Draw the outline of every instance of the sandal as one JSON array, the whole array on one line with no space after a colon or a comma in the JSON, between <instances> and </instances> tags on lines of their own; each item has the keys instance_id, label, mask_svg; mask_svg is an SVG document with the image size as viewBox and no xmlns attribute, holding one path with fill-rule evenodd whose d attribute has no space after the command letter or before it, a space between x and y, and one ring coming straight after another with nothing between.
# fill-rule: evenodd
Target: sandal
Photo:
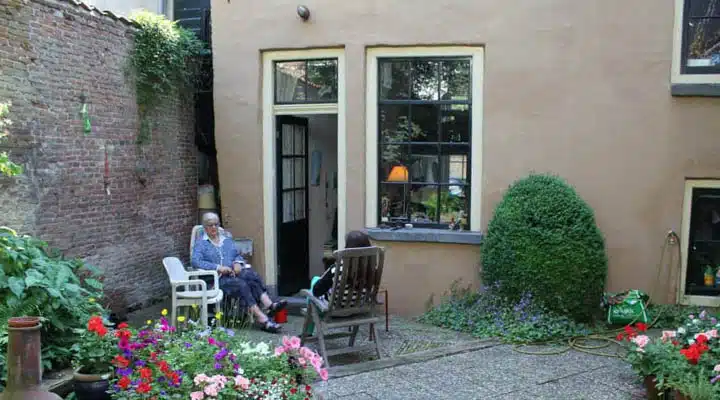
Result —
<instances>
[{"instance_id":1,"label":"sandal","mask_svg":"<svg viewBox=\"0 0 720 400\"><path fill-rule=\"evenodd\" d=\"M280 300L280 301L272 303L269 308L267 313L269 317L271 317L279 311L285 308L288 304L286 300Z\"/></svg>"},{"instance_id":2,"label":"sandal","mask_svg":"<svg viewBox=\"0 0 720 400\"><path fill-rule=\"evenodd\" d=\"M263 323L258 323L260 329L266 332L273 333L277 333L281 330L281 326L270 319Z\"/></svg>"}]
</instances>

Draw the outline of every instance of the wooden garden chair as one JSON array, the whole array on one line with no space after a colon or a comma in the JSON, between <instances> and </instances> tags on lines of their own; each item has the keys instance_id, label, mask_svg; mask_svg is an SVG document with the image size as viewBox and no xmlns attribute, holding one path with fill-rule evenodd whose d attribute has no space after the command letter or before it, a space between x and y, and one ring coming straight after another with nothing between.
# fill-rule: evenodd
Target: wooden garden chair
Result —
<instances>
[{"instance_id":1,"label":"wooden garden chair","mask_svg":"<svg viewBox=\"0 0 720 400\"><path fill-rule=\"evenodd\" d=\"M311 291L305 289L301 292L309 301L301 338L301 343L318 341L320 353L324 359L326 367L330 367L328 357L335 355L374 349L381 359L380 342L376 326L384 318L376 312L376 300L382 276L384 261L384 248L373 247L338 250L334 253L337 261L333 285L327 301L313 296ZM375 342L362 346L354 346L360 325L368 325ZM327 350L325 340L349 336L348 346L343 348ZM307 330L311 321L315 324L316 335L308 337ZM329 334L328 330L351 327L351 330Z\"/></svg>"}]
</instances>

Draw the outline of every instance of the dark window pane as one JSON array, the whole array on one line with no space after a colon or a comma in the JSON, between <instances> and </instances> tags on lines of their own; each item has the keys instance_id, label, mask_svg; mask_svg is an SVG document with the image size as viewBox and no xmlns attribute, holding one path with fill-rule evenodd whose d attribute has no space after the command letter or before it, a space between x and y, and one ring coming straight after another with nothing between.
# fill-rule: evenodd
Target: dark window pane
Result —
<instances>
[{"instance_id":1,"label":"dark window pane","mask_svg":"<svg viewBox=\"0 0 720 400\"><path fill-rule=\"evenodd\" d=\"M440 67L441 71L440 96L440 100L466 100L470 99L471 67L470 60L448 60L441 62Z\"/></svg>"},{"instance_id":2,"label":"dark window pane","mask_svg":"<svg viewBox=\"0 0 720 400\"><path fill-rule=\"evenodd\" d=\"M717 268L720 264L720 189L697 188L693 190L688 249L688 260L685 293L696 295L710 295L714 296L720 294L720 288L716 288L715 285L705 285L704 278L705 272L711 270L717 273Z\"/></svg>"},{"instance_id":3,"label":"dark window pane","mask_svg":"<svg viewBox=\"0 0 720 400\"><path fill-rule=\"evenodd\" d=\"M439 100L438 90L439 92L439 66L437 61L427 60L418 60L413 61L412 78L412 99L423 100Z\"/></svg>"},{"instance_id":4,"label":"dark window pane","mask_svg":"<svg viewBox=\"0 0 720 400\"><path fill-rule=\"evenodd\" d=\"M276 87L275 100L278 103L287 103L304 102L306 99L305 86L304 82L305 78L306 65L305 61L292 61L290 62L279 62L275 64L275 83Z\"/></svg>"},{"instance_id":5,"label":"dark window pane","mask_svg":"<svg viewBox=\"0 0 720 400\"><path fill-rule=\"evenodd\" d=\"M411 141L436 142L439 140L438 132L438 128L440 105L424 104L421 105L415 104L411 106L410 110L412 126L411 135Z\"/></svg>"},{"instance_id":6,"label":"dark window pane","mask_svg":"<svg viewBox=\"0 0 720 400\"><path fill-rule=\"evenodd\" d=\"M463 229L467 229L469 204L469 196L467 196L467 190L465 186L443 186L440 191L439 202L435 201L429 201L428 203L431 207L435 206L433 210L437 214L439 210L439 222L443 224L455 224L460 223ZM434 200L438 197L436 196L431 200Z\"/></svg>"},{"instance_id":7,"label":"dark window pane","mask_svg":"<svg viewBox=\"0 0 720 400\"><path fill-rule=\"evenodd\" d=\"M720 5L717 0L684 0L689 3L688 10L689 10L688 15L690 17L701 17L720 16Z\"/></svg>"},{"instance_id":8,"label":"dark window pane","mask_svg":"<svg viewBox=\"0 0 720 400\"><path fill-rule=\"evenodd\" d=\"M440 136L442 141L449 142L464 142L466 143L470 141L470 106L463 104L455 104L451 105L445 105L441 106L441 134Z\"/></svg>"},{"instance_id":9,"label":"dark window pane","mask_svg":"<svg viewBox=\"0 0 720 400\"><path fill-rule=\"evenodd\" d=\"M407 181L409 174L407 166L410 158L408 152L409 148L409 144L382 144L380 147L381 157L379 170L380 178L379 176L380 181ZM393 171L394 167L401 168L398 170Z\"/></svg>"},{"instance_id":10,"label":"dark window pane","mask_svg":"<svg viewBox=\"0 0 720 400\"><path fill-rule=\"evenodd\" d=\"M410 61L381 61L379 63L379 94L381 99L408 99L410 96Z\"/></svg>"},{"instance_id":11,"label":"dark window pane","mask_svg":"<svg viewBox=\"0 0 720 400\"><path fill-rule=\"evenodd\" d=\"M720 18L708 19L710 18L704 18L700 19L692 19L686 24L687 44L687 67L705 67L720 66Z\"/></svg>"},{"instance_id":12,"label":"dark window pane","mask_svg":"<svg viewBox=\"0 0 720 400\"><path fill-rule=\"evenodd\" d=\"M307 93L308 101L319 102L333 102L337 101L337 60L333 59L331 60L311 60L307 62L307 81L308 89Z\"/></svg>"},{"instance_id":13,"label":"dark window pane","mask_svg":"<svg viewBox=\"0 0 720 400\"><path fill-rule=\"evenodd\" d=\"M382 222L403 222L407 221L408 212L407 203L407 191L408 185L404 184L381 184L379 192L380 198L380 216Z\"/></svg>"},{"instance_id":14,"label":"dark window pane","mask_svg":"<svg viewBox=\"0 0 720 400\"><path fill-rule=\"evenodd\" d=\"M409 105L382 105L379 107L380 129L380 138L381 142L404 142L410 140L409 129Z\"/></svg>"},{"instance_id":15,"label":"dark window pane","mask_svg":"<svg viewBox=\"0 0 720 400\"><path fill-rule=\"evenodd\" d=\"M410 178L412 182L418 182L437 183L441 181L441 171L438 155L438 147L436 144L428 145L418 145L414 144L410 146L410 163L409 167L410 173Z\"/></svg>"},{"instance_id":16,"label":"dark window pane","mask_svg":"<svg viewBox=\"0 0 720 400\"><path fill-rule=\"evenodd\" d=\"M410 220L414 223L438 223L438 220L432 209L434 200L433 199L437 197L439 186L430 184L426 185L412 185L410 190L409 199Z\"/></svg>"},{"instance_id":17,"label":"dark window pane","mask_svg":"<svg viewBox=\"0 0 720 400\"><path fill-rule=\"evenodd\" d=\"M440 146L440 183L459 184L469 184L470 152L470 145L449 145L445 144Z\"/></svg>"}]
</instances>

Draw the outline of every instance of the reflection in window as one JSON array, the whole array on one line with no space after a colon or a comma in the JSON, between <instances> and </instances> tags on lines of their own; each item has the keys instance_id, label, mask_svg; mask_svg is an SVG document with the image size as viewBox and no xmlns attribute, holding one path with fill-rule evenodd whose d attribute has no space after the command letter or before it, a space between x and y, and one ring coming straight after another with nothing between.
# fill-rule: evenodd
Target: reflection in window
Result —
<instances>
[{"instance_id":1,"label":"reflection in window","mask_svg":"<svg viewBox=\"0 0 720 400\"><path fill-rule=\"evenodd\" d=\"M275 104L310 103L337 103L338 89L338 67L337 59L319 59L317 60L285 61L275 62Z\"/></svg>"},{"instance_id":2,"label":"reflection in window","mask_svg":"<svg viewBox=\"0 0 720 400\"><path fill-rule=\"evenodd\" d=\"M708 295L715 296L720 294L720 283L716 278L720 264L720 189L700 188L693 189L690 222L686 283L685 294L696 295ZM712 275L713 280L706 281L705 275Z\"/></svg>"},{"instance_id":3,"label":"reflection in window","mask_svg":"<svg viewBox=\"0 0 720 400\"><path fill-rule=\"evenodd\" d=\"M380 156L379 175L379 191L380 223L396 224L410 222L418 226L468 228L470 192L469 188L471 88L471 58L448 58L379 59L379 152Z\"/></svg>"},{"instance_id":4,"label":"reflection in window","mask_svg":"<svg viewBox=\"0 0 720 400\"><path fill-rule=\"evenodd\" d=\"M720 73L720 0L685 0L683 32L683 68L685 73Z\"/></svg>"}]
</instances>

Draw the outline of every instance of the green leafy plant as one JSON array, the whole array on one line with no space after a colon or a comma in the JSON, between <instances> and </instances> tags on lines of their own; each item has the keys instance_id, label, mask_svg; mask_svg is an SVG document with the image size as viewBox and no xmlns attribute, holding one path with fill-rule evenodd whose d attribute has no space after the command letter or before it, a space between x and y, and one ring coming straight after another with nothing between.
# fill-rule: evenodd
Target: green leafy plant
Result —
<instances>
[{"instance_id":1,"label":"green leafy plant","mask_svg":"<svg viewBox=\"0 0 720 400\"><path fill-rule=\"evenodd\" d=\"M99 279L99 271L79 260L66 259L57 252L50 249L46 243L30 236L21 236L11 229L0 226L0 321L7 321L10 317L25 316L39 316L43 322L42 343L42 354L44 366L47 370L68 366L71 355L71 346L78 341L76 329L82 328L91 315L104 312L102 308L96 300L102 298L102 284ZM0 371L5 369L5 355L7 344L7 325L3 322L0 327Z\"/></svg>"},{"instance_id":2,"label":"green leafy plant","mask_svg":"<svg viewBox=\"0 0 720 400\"><path fill-rule=\"evenodd\" d=\"M196 81L198 74L198 65L197 58L203 49L203 45L193 33L177 25L163 16L146 11L139 11L132 14L131 18L135 21L137 28L134 37L134 45L130 54L129 63L131 75L134 80L140 123L140 132L138 136L138 143L145 143L151 139L152 125L151 118L160 106L174 96L187 92Z\"/></svg>"},{"instance_id":3,"label":"green leafy plant","mask_svg":"<svg viewBox=\"0 0 720 400\"><path fill-rule=\"evenodd\" d=\"M116 338L113 334L110 334L104 324L102 317L98 316L94 316L89 319L86 329L75 329L78 336L78 340L72 347L73 355L73 366L78 372L86 374L97 374L102 375L112 371L111 361L117 353ZM125 328L128 324L120 324L119 328Z\"/></svg>"},{"instance_id":4,"label":"green leafy plant","mask_svg":"<svg viewBox=\"0 0 720 400\"><path fill-rule=\"evenodd\" d=\"M0 152L0 175L11 176L20 175L23 171L23 167L11 161L7 152ZM6 103L0 102L0 141L4 140L7 136L9 134L8 129L12 123L9 116L10 103Z\"/></svg>"},{"instance_id":5,"label":"green leafy plant","mask_svg":"<svg viewBox=\"0 0 720 400\"><path fill-rule=\"evenodd\" d=\"M530 343L545 342L590 334L592 331L590 327L573 321L568 318L551 312L534 301L532 295L528 293L524 294L519 301L513 301L501 295L499 283L482 287L480 291L473 291L468 288L462 288L456 281L439 305L431 308L420 317L421 322L469 333L479 338L496 337L508 343Z\"/></svg>"},{"instance_id":6,"label":"green leafy plant","mask_svg":"<svg viewBox=\"0 0 720 400\"><path fill-rule=\"evenodd\" d=\"M484 282L500 282L499 293L513 301L519 301L525 292L531 293L535 301L556 314L568 316L579 321L588 321L599 309L607 273L607 259L603 236L596 224L593 211L568 183L556 176L534 174L517 181L508 189L490 221L483 244L482 273Z\"/></svg>"}]
</instances>

